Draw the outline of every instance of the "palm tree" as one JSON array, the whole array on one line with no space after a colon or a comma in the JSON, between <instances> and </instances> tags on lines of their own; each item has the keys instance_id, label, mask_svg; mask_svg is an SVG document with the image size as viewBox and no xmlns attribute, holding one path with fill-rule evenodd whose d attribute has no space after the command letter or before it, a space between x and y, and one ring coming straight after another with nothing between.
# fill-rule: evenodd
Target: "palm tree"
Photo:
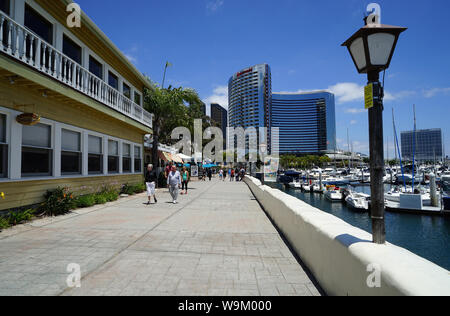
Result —
<instances>
[{"instance_id":1,"label":"palm tree","mask_svg":"<svg viewBox=\"0 0 450 316\"><path fill-rule=\"evenodd\" d=\"M202 118L201 105L201 101L196 91L192 89L167 87L167 89L163 89L156 86L152 90L148 89L144 89L144 108L154 115L153 130L153 142L152 159L156 167L159 167L158 150L160 142L168 144L172 144L171 135L172 130L179 126L187 127L193 134L194 125L193 123L195 118Z\"/></svg>"}]
</instances>

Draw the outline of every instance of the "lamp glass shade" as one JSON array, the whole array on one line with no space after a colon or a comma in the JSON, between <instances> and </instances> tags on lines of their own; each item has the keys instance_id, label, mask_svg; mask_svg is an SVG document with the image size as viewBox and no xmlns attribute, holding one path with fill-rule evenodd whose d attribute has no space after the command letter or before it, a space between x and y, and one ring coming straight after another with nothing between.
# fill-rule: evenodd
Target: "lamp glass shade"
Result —
<instances>
[{"instance_id":1,"label":"lamp glass shade","mask_svg":"<svg viewBox=\"0 0 450 316\"><path fill-rule=\"evenodd\" d=\"M350 46L349 49L351 53L359 70L363 69L367 65L364 44L363 39L364 38L360 37L356 39L355 39Z\"/></svg>"},{"instance_id":2,"label":"lamp glass shade","mask_svg":"<svg viewBox=\"0 0 450 316\"><path fill-rule=\"evenodd\" d=\"M374 33L376 34L369 35L367 39L368 43L370 58L370 63L375 66L384 66L388 63L393 47L396 38L393 34L387 33Z\"/></svg>"}]
</instances>

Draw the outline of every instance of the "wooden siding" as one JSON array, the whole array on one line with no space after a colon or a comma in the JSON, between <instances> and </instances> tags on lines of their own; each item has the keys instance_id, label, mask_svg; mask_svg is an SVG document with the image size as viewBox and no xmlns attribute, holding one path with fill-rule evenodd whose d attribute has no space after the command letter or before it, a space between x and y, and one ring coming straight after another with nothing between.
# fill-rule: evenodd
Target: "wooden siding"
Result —
<instances>
[{"instance_id":1,"label":"wooden siding","mask_svg":"<svg viewBox=\"0 0 450 316\"><path fill-rule=\"evenodd\" d=\"M76 196L96 192L105 184L119 188L124 184L138 184L144 182L143 175L124 175L106 176L92 177L72 178L24 181L10 182L0 182L0 192L5 192L5 200L0 199L0 210L7 210L20 207L38 204L43 202L43 197L47 190L53 190L59 187L68 187L71 192Z\"/></svg>"},{"instance_id":2,"label":"wooden siding","mask_svg":"<svg viewBox=\"0 0 450 316\"><path fill-rule=\"evenodd\" d=\"M103 112L97 111L75 100L64 95L47 90L42 86L36 84L23 78L16 78L14 84L10 84L8 80L8 75L0 70L0 106L6 107L19 111L36 113L45 118L82 128L120 138L140 144L143 144L143 137L147 132L133 127L125 121L116 119L116 117L126 117L116 112L114 117ZM105 111L114 112L105 106L98 104ZM47 97L41 96L45 90Z\"/></svg>"}]
</instances>

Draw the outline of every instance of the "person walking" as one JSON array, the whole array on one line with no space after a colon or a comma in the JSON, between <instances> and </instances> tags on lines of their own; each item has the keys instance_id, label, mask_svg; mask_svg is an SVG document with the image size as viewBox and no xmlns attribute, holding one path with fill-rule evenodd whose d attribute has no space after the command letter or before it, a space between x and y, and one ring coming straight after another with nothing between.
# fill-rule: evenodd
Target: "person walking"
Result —
<instances>
[{"instance_id":1,"label":"person walking","mask_svg":"<svg viewBox=\"0 0 450 316\"><path fill-rule=\"evenodd\" d=\"M236 182L239 182L239 170L237 167L235 170L235 174Z\"/></svg>"},{"instance_id":2,"label":"person walking","mask_svg":"<svg viewBox=\"0 0 450 316\"><path fill-rule=\"evenodd\" d=\"M219 179L222 181L224 181L224 173L222 169L219 171Z\"/></svg>"},{"instance_id":3,"label":"person walking","mask_svg":"<svg viewBox=\"0 0 450 316\"><path fill-rule=\"evenodd\" d=\"M148 201L147 205L150 205L152 196L154 197L155 204L156 202L157 204L157 200L155 191L156 187L157 175L155 170L153 170L153 165L149 164L146 171L145 176L146 187L147 189Z\"/></svg>"},{"instance_id":4,"label":"person walking","mask_svg":"<svg viewBox=\"0 0 450 316\"><path fill-rule=\"evenodd\" d=\"M230 179L231 182L234 181L235 175L235 171L236 170L232 169L229 171L231 172Z\"/></svg>"},{"instance_id":5,"label":"person walking","mask_svg":"<svg viewBox=\"0 0 450 316\"><path fill-rule=\"evenodd\" d=\"M169 192L171 195L173 200L173 204L178 204L177 200L178 198L179 191L181 188L182 181L181 180L181 176L179 171L177 171L177 168L174 164L172 167L172 171L169 173L168 178L168 184Z\"/></svg>"},{"instance_id":6,"label":"person walking","mask_svg":"<svg viewBox=\"0 0 450 316\"><path fill-rule=\"evenodd\" d=\"M190 176L189 172L188 172L186 167L183 167L183 170L181 175L182 177L182 191L185 190L185 193L181 192L182 195L185 194L187 195L188 193L188 184L190 180Z\"/></svg>"},{"instance_id":7,"label":"person walking","mask_svg":"<svg viewBox=\"0 0 450 316\"><path fill-rule=\"evenodd\" d=\"M210 182L212 178L212 172L211 168L208 168L207 173L209 180Z\"/></svg>"}]
</instances>

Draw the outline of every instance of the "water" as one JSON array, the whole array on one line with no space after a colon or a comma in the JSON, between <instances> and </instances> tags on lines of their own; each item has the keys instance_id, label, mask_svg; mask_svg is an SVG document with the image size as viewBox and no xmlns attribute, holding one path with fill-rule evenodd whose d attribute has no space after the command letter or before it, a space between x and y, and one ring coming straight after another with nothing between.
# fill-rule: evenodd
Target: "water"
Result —
<instances>
[{"instance_id":1,"label":"water","mask_svg":"<svg viewBox=\"0 0 450 316\"><path fill-rule=\"evenodd\" d=\"M388 242L404 248L450 271L450 217L392 213L386 212L386 234ZM323 195L317 194L303 193L299 190L287 189L281 184L273 184L272 187L279 189L315 207L333 215L341 219L354 226L371 233L371 220L368 213L358 213L351 210L343 203L331 203L325 199ZM370 187L356 187L356 191L362 192L370 194Z\"/></svg>"}]
</instances>

